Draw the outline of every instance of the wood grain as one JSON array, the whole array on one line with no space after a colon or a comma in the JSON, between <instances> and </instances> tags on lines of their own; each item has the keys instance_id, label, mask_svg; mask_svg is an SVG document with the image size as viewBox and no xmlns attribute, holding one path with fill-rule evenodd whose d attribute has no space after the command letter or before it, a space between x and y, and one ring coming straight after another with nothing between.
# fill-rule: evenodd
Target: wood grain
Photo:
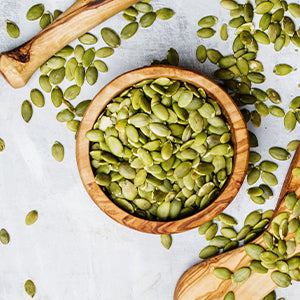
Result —
<instances>
[{"instance_id":1,"label":"wood grain","mask_svg":"<svg viewBox=\"0 0 300 300\"><path fill-rule=\"evenodd\" d=\"M240 284L233 284L231 280L223 281L214 276L212 272L217 267L224 267L229 269L233 272L242 267L247 266L252 259L245 253L244 246L203 261L193 266L182 275L177 284L174 295L174 300L221 300L229 291L233 291L235 295L235 299L251 300L256 299L261 299L277 287L271 279L270 274L273 271L271 270L266 274L261 274L253 272L248 280ZM292 176L292 169L295 167L300 167L300 145L295 154L289 169L279 197L278 203L274 212L273 218L281 212L287 211L283 199L287 192L295 191L299 199L300 197L300 178ZM252 242L264 246L262 235ZM300 243L296 248L296 253L300 251ZM271 232L271 224L266 230ZM294 235L289 235L288 238L290 238Z\"/></svg>"},{"instance_id":2,"label":"wood grain","mask_svg":"<svg viewBox=\"0 0 300 300\"><path fill-rule=\"evenodd\" d=\"M248 164L249 149L248 132L242 116L239 110L229 95L216 84L205 77L194 72L176 67L166 66L156 66L138 69L122 75L114 80L101 90L91 103L88 108L83 118L78 132L76 148L76 154L78 167L82 181L87 191L95 203L109 216L118 222L131 228L148 233L163 234L182 232L196 227L212 219L224 210L235 197L245 177L246 171ZM101 189L95 182L89 156L89 142L85 137L86 132L92 128L100 113L113 98L132 85L145 79L161 77L161 76L188 82L198 87L202 87L207 91L208 95L214 99L219 103L226 118L230 125L232 134L235 156L234 155L233 171L223 191L215 201L205 209L194 215L178 221L161 222L144 220L129 214L118 207L105 195Z\"/></svg>"},{"instance_id":3,"label":"wood grain","mask_svg":"<svg viewBox=\"0 0 300 300\"><path fill-rule=\"evenodd\" d=\"M69 43L88 31L119 12L134 4L137 0L79 0L62 14L51 24L38 34L26 43L10 51L0 54L0 72L12 87L17 88L23 87L27 82L35 71L48 59Z\"/></svg>"}]
</instances>

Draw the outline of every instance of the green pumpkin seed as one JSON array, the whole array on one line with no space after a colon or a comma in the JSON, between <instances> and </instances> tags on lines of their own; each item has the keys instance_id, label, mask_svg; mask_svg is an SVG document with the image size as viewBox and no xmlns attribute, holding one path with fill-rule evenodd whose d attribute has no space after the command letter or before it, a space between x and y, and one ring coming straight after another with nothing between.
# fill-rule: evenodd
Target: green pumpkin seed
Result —
<instances>
[{"instance_id":1,"label":"green pumpkin seed","mask_svg":"<svg viewBox=\"0 0 300 300\"><path fill-rule=\"evenodd\" d=\"M259 24L259 28L263 31L267 30L271 22L271 18L272 18L271 14L267 13L265 13L261 18Z\"/></svg>"},{"instance_id":2,"label":"green pumpkin seed","mask_svg":"<svg viewBox=\"0 0 300 300\"><path fill-rule=\"evenodd\" d=\"M232 0L222 0L220 3L220 4L224 9L231 10L237 9L239 8L239 4L236 2Z\"/></svg>"},{"instance_id":3,"label":"green pumpkin seed","mask_svg":"<svg viewBox=\"0 0 300 300\"><path fill-rule=\"evenodd\" d=\"M274 5L272 2L266 1L264 1L259 4L258 4L254 10L255 13L258 14L263 14L267 13L271 11Z\"/></svg>"},{"instance_id":4,"label":"green pumpkin seed","mask_svg":"<svg viewBox=\"0 0 300 300\"><path fill-rule=\"evenodd\" d=\"M76 120L70 120L72 121L68 121L66 124L67 128L71 131L76 133L78 130L80 125L80 121Z\"/></svg>"},{"instance_id":5,"label":"green pumpkin seed","mask_svg":"<svg viewBox=\"0 0 300 300\"><path fill-rule=\"evenodd\" d=\"M283 109L277 106L270 106L269 108L270 114L271 114L276 117L280 117L281 118L285 116L285 114Z\"/></svg>"},{"instance_id":6,"label":"green pumpkin seed","mask_svg":"<svg viewBox=\"0 0 300 300\"><path fill-rule=\"evenodd\" d=\"M64 93L64 98L67 100L74 100L79 94L81 90L81 88L80 87L76 85L71 85L73 86L68 87Z\"/></svg>"},{"instance_id":7,"label":"green pumpkin seed","mask_svg":"<svg viewBox=\"0 0 300 300\"><path fill-rule=\"evenodd\" d=\"M297 19L300 19L300 5L296 3L291 3L289 4L288 5L288 10L291 14L291 15Z\"/></svg>"},{"instance_id":8,"label":"green pumpkin seed","mask_svg":"<svg viewBox=\"0 0 300 300\"><path fill-rule=\"evenodd\" d=\"M278 166L277 164L271 161L265 161L261 162L259 166L262 171L268 172L272 172L277 170Z\"/></svg>"},{"instance_id":9,"label":"green pumpkin seed","mask_svg":"<svg viewBox=\"0 0 300 300\"><path fill-rule=\"evenodd\" d=\"M256 260L252 260L249 264L250 269L255 272L258 273L264 274L268 272L268 269L263 266L262 265L260 261Z\"/></svg>"},{"instance_id":10,"label":"green pumpkin seed","mask_svg":"<svg viewBox=\"0 0 300 300\"><path fill-rule=\"evenodd\" d=\"M5 147L5 143L3 139L1 137L0 140L0 152L4 151Z\"/></svg>"},{"instance_id":11,"label":"green pumpkin seed","mask_svg":"<svg viewBox=\"0 0 300 300\"><path fill-rule=\"evenodd\" d=\"M260 161L261 159L261 155L258 153L254 151L250 151L249 159L249 163L252 164L254 164Z\"/></svg>"},{"instance_id":12,"label":"green pumpkin seed","mask_svg":"<svg viewBox=\"0 0 300 300\"><path fill-rule=\"evenodd\" d=\"M53 89L51 93L51 98L52 102L55 107L59 107L62 103L63 93L61 89L59 89L61 88L57 86L54 88Z\"/></svg>"},{"instance_id":13,"label":"green pumpkin seed","mask_svg":"<svg viewBox=\"0 0 300 300\"><path fill-rule=\"evenodd\" d=\"M259 101L255 103L255 108L258 113L262 116L265 117L269 114L269 110L268 106L264 103L260 101Z\"/></svg>"},{"instance_id":14,"label":"green pumpkin seed","mask_svg":"<svg viewBox=\"0 0 300 300\"><path fill-rule=\"evenodd\" d=\"M29 296L33 298L35 296L36 290L35 283L34 285L33 281L29 280L27 280L24 285L24 288L26 292Z\"/></svg>"},{"instance_id":15,"label":"green pumpkin seed","mask_svg":"<svg viewBox=\"0 0 300 300\"><path fill-rule=\"evenodd\" d=\"M95 52L95 56L99 58L105 58L110 56L114 54L114 49L109 47L103 47L99 49Z\"/></svg>"},{"instance_id":16,"label":"green pumpkin seed","mask_svg":"<svg viewBox=\"0 0 300 300\"><path fill-rule=\"evenodd\" d=\"M264 82L265 80L265 76L263 74L255 72L252 72L248 74L247 77L251 82L259 84Z\"/></svg>"},{"instance_id":17,"label":"green pumpkin seed","mask_svg":"<svg viewBox=\"0 0 300 300\"><path fill-rule=\"evenodd\" d=\"M31 89L30 96L31 100L34 105L41 108L42 107L44 106L45 102L45 100L43 94L37 89L33 89L32 91Z\"/></svg>"},{"instance_id":18,"label":"green pumpkin seed","mask_svg":"<svg viewBox=\"0 0 300 300\"><path fill-rule=\"evenodd\" d=\"M233 292L231 291L229 292L225 295L225 296L223 300L235 300L235 297Z\"/></svg>"},{"instance_id":19,"label":"green pumpkin seed","mask_svg":"<svg viewBox=\"0 0 300 300\"><path fill-rule=\"evenodd\" d=\"M293 176L298 177L300 177L300 168L294 168L292 171Z\"/></svg>"},{"instance_id":20,"label":"green pumpkin seed","mask_svg":"<svg viewBox=\"0 0 300 300\"><path fill-rule=\"evenodd\" d=\"M216 277L220 279L225 280L231 279L231 277L233 273L229 270L226 268L215 268L213 271L213 273Z\"/></svg>"},{"instance_id":21,"label":"green pumpkin seed","mask_svg":"<svg viewBox=\"0 0 300 300\"><path fill-rule=\"evenodd\" d=\"M260 255L260 260L265 263L270 264L275 263L278 259L278 255L276 255L276 254L272 252L267 250L267 251L262 252Z\"/></svg>"},{"instance_id":22,"label":"green pumpkin seed","mask_svg":"<svg viewBox=\"0 0 300 300\"><path fill-rule=\"evenodd\" d=\"M49 75L49 83L51 84L49 87L45 86L47 83L47 82L44 83L44 87L42 87L42 83L41 82L41 86L46 92L50 92L51 91L50 87L53 88L50 86L53 85L57 85L61 83L64 79L65 75L65 68L63 67L61 68L56 70L52 70L50 74Z\"/></svg>"},{"instance_id":23,"label":"green pumpkin seed","mask_svg":"<svg viewBox=\"0 0 300 300\"><path fill-rule=\"evenodd\" d=\"M79 43L81 43L85 45L91 45L96 44L98 40L97 41L97 37L90 33L86 33L84 34L77 39L81 42Z\"/></svg>"},{"instance_id":24,"label":"green pumpkin seed","mask_svg":"<svg viewBox=\"0 0 300 300\"><path fill-rule=\"evenodd\" d=\"M177 52L174 48L170 48L167 53L167 60L170 65L172 65L177 66L179 63L179 56Z\"/></svg>"},{"instance_id":25,"label":"green pumpkin seed","mask_svg":"<svg viewBox=\"0 0 300 300\"><path fill-rule=\"evenodd\" d=\"M93 85L97 82L98 76L98 71L94 66L90 66L90 68L89 66L86 72L86 79L88 84L92 86Z\"/></svg>"},{"instance_id":26,"label":"green pumpkin seed","mask_svg":"<svg viewBox=\"0 0 300 300\"><path fill-rule=\"evenodd\" d=\"M93 48L89 48L89 49L85 51L82 57L82 64L84 68L85 68L89 67L92 63L95 57L95 49Z\"/></svg>"},{"instance_id":27,"label":"green pumpkin seed","mask_svg":"<svg viewBox=\"0 0 300 300\"><path fill-rule=\"evenodd\" d=\"M300 244L300 228L298 228L295 235L295 242L298 244Z\"/></svg>"},{"instance_id":28,"label":"green pumpkin seed","mask_svg":"<svg viewBox=\"0 0 300 300\"><path fill-rule=\"evenodd\" d=\"M72 81L74 79L76 67L77 67L77 62L76 57L75 59L74 57L70 59L67 63L65 69L65 75L67 79L67 80Z\"/></svg>"},{"instance_id":29,"label":"green pumpkin seed","mask_svg":"<svg viewBox=\"0 0 300 300\"><path fill-rule=\"evenodd\" d=\"M289 109L294 112L296 112L296 110L300 108L300 97L298 96L299 97L295 97L290 103Z\"/></svg>"},{"instance_id":30,"label":"green pumpkin seed","mask_svg":"<svg viewBox=\"0 0 300 300\"><path fill-rule=\"evenodd\" d=\"M261 177L263 181L266 185L272 186L276 186L278 183L277 179L275 175L269 172L262 172Z\"/></svg>"},{"instance_id":31,"label":"green pumpkin seed","mask_svg":"<svg viewBox=\"0 0 300 300\"><path fill-rule=\"evenodd\" d=\"M220 36L222 40L226 41L228 39L227 24L223 24L221 27L220 32Z\"/></svg>"},{"instance_id":32,"label":"green pumpkin seed","mask_svg":"<svg viewBox=\"0 0 300 300\"><path fill-rule=\"evenodd\" d=\"M214 223L212 224L210 225L212 226L208 226L210 227L206 230L205 237L206 240L210 240L214 238L218 230L218 225Z\"/></svg>"},{"instance_id":33,"label":"green pumpkin seed","mask_svg":"<svg viewBox=\"0 0 300 300\"><path fill-rule=\"evenodd\" d=\"M198 21L198 26L202 27L203 28L208 28L212 27L217 24L218 20L218 18L214 16L206 16L202 18Z\"/></svg>"},{"instance_id":34,"label":"green pumpkin seed","mask_svg":"<svg viewBox=\"0 0 300 300\"><path fill-rule=\"evenodd\" d=\"M26 18L31 21L36 20L40 18L44 12L44 5L42 4L38 4L34 5L27 11Z\"/></svg>"},{"instance_id":35,"label":"green pumpkin seed","mask_svg":"<svg viewBox=\"0 0 300 300\"><path fill-rule=\"evenodd\" d=\"M154 12L149 12L147 13L146 13L141 17L139 22L141 27L145 28L149 27L153 24L156 19L156 13Z\"/></svg>"},{"instance_id":36,"label":"green pumpkin seed","mask_svg":"<svg viewBox=\"0 0 300 300\"><path fill-rule=\"evenodd\" d=\"M10 37L14 38L18 38L20 34L20 32L19 28L16 23L13 22L9 20L7 20L5 21L6 25L6 30Z\"/></svg>"},{"instance_id":37,"label":"green pumpkin seed","mask_svg":"<svg viewBox=\"0 0 300 300\"><path fill-rule=\"evenodd\" d=\"M7 231L5 230L7 229L2 228L0 231L0 242L5 245L9 243L10 239L10 237Z\"/></svg>"},{"instance_id":38,"label":"green pumpkin seed","mask_svg":"<svg viewBox=\"0 0 300 300\"><path fill-rule=\"evenodd\" d=\"M152 12L153 9L152 6L145 1L143 2L139 2L135 4L135 8L138 12L143 13L147 13Z\"/></svg>"},{"instance_id":39,"label":"green pumpkin seed","mask_svg":"<svg viewBox=\"0 0 300 300\"><path fill-rule=\"evenodd\" d=\"M288 152L284 149L280 147L271 147L269 150L270 155L275 159L283 161L286 160L288 160L290 157L291 156L289 152Z\"/></svg>"},{"instance_id":40,"label":"green pumpkin seed","mask_svg":"<svg viewBox=\"0 0 300 300\"><path fill-rule=\"evenodd\" d=\"M157 9L156 14L157 18L164 20L167 20L171 18L175 15L175 13L172 9L166 8L162 8L158 10Z\"/></svg>"},{"instance_id":41,"label":"green pumpkin seed","mask_svg":"<svg viewBox=\"0 0 300 300\"><path fill-rule=\"evenodd\" d=\"M25 224L27 225L31 225L35 223L37 221L38 217L38 212L35 210L31 211L27 214L27 215L25 219Z\"/></svg>"},{"instance_id":42,"label":"green pumpkin seed","mask_svg":"<svg viewBox=\"0 0 300 300\"><path fill-rule=\"evenodd\" d=\"M21 112L22 118L23 118L25 122L29 122L32 117L33 111L31 103L27 100L25 100L22 104L21 108Z\"/></svg>"},{"instance_id":43,"label":"green pumpkin seed","mask_svg":"<svg viewBox=\"0 0 300 300\"><path fill-rule=\"evenodd\" d=\"M40 27L42 30L48 26L48 25L52 23L54 18L53 17L51 13L49 12L47 12L43 14L40 20Z\"/></svg>"},{"instance_id":44,"label":"green pumpkin seed","mask_svg":"<svg viewBox=\"0 0 300 300\"><path fill-rule=\"evenodd\" d=\"M196 56L199 62L204 63L207 57L207 54L206 49L203 45L199 45L201 46L198 46L196 52Z\"/></svg>"},{"instance_id":45,"label":"green pumpkin seed","mask_svg":"<svg viewBox=\"0 0 300 300\"><path fill-rule=\"evenodd\" d=\"M224 248L226 244L228 244L230 241L230 239L223 236L217 236L213 237L210 241L210 245L215 246L217 246L219 248ZM195 196L194 194L193 196Z\"/></svg>"},{"instance_id":46,"label":"green pumpkin seed","mask_svg":"<svg viewBox=\"0 0 300 300\"><path fill-rule=\"evenodd\" d=\"M214 246L208 246L203 249L202 250L199 254L199 258L204 259L206 259L214 256L218 254L219 252L219 251L218 247Z\"/></svg>"},{"instance_id":47,"label":"green pumpkin seed","mask_svg":"<svg viewBox=\"0 0 300 300\"><path fill-rule=\"evenodd\" d=\"M214 29L210 28L202 28L198 30L197 33L198 37L203 38L209 38L215 35L216 31Z\"/></svg>"},{"instance_id":48,"label":"green pumpkin seed","mask_svg":"<svg viewBox=\"0 0 300 300\"><path fill-rule=\"evenodd\" d=\"M268 36L265 32L258 30L256 30L253 35L254 38L258 43L266 45L270 44L270 40Z\"/></svg>"},{"instance_id":49,"label":"green pumpkin seed","mask_svg":"<svg viewBox=\"0 0 300 300\"><path fill-rule=\"evenodd\" d=\"M260 171L257 167L253 167L255 168L252 168L250 172L247 176L247 183L250 185L252 185L256 183L260 176Z\"/></svg>"},{"instance_id":50,"label":"green pumpkin seed","mask_svg":"<svg viewBox=\"0 0 300 300\"><path fill-rule=\"evenodd\" d=\"M298 200L293 208L293 215L297 217L299 217L300 215L300 200Z\"/></svg>"},{"instance_id":51,"label":"green pumpkin seed","mask_svg":"<svg viewBox=\"0 0 300 300\"><path fill-rule=\"evenodd\" d=\"M240 283L246 280L250 277L251 271L251 269L247 267L243 267L234 272L233 276L232 274L232 279L233 283Z\"/></svg>"},{"instance_id":52,"label":"green pumpkin seed","mask_svg":"<svg viewBox=\"0 0 300 300\"><path fill-rule=\"evenodd\" d=\"M56 53L55 56L61 57L64 58L68 57L73 54L74 50L73 47L72 47L68 45L66 46Z\"/></svg>"},{"instance_id":53,"label":"green pumpkin seed","mask_svg":"<svg viewBox=\"0 0 300 300\"><path fill-rule=\"evenodd\" d=\"M254 244L248 244L246 245L245 246L245 250L248 256L249 256L253 259L258 260L260 260L260 255L264 252L264 248L258 245Z\"/></svg>"},{"instance_id":54,"label":"green pumpkin seed","mask_svg":"<svg viewBox=\"0 0 300 300\"><path fill-rule=\"evenodd\" d=\"M172 236L169 234L162 234L161 237L161 242L163 246L167 249L171 249L170 248L172 244Z\"/></svg>"},{"instance_id":55,"label":"green pumpkin seed","mask_svg":"<svg viewBox=\"0 0 300 300\"><path fill-rule=\"evenodd\" d=\"M66 61L65 58L53 56L53 57L50 58L46 63L49 68L53 70L56 70L62 68L65 64Z\"/></svg>"},{"instance_id":56,"label":"green pumpkin seed","mask_svg":"<svg viewBox=\"0 0 300 300\"><path fill-rule=\"evenodd\" d=\"M133 22L128 24L122 29L122 30L120 35L121 39L128 39L130 38L137 32L138 28L138 24L137 22Z\"/></svg>"},{"instance_id":57,"label":"green pumpkin seed","mask_svg":"<svg viewBox=\"0 0 300 300\"><path fill-rule=\"evenodd\" d=\"M209 221L209 222L203 224L198 227L198 232L200 235L204 235L209 227L212 225L213 221Z\"/></svg>"},{"instance_id":58,"label":"green pumpkin seed","mask_svg":"<svg viewBox=\"0 0 300 300\"><path fill-rule=\"evenodd\" d=\"M284 126L286 130L290 132L294 130L296 126L297 121L295 116L293 112L290 111L285 115L284 120Z\"/></svg>"},{"instance_id":59,"label":"green pumpkin seed","mask_svg":"<svg viewBox=\"0 0 300 300\"><path fill-rule=\"evenodd\" d=\"M53 144L52 149L52 155L56 161L61 162L64 158L64 148L62 144L59 142L57 141Z\"/></svg>"},{"instance_id":60,"label":"green pumpkin seed","mask_svg":"<svg viewBox=\"0 0 300 300\"><path fill-rule=\"evenodd\" d=\"M274 67L273 71L276 75L283 76L289 74L292 70L293 72L293 67L289 66L291 65L285 64L279 64Z\"/></svg>"},{"instance_id":61,"label":"green pumpkin seed","mask_svg":"<svg viewBox=\"0 0 300 300\"><path fill-rule=\"evenodd\" d=\"M95 62L94 60L94 65L99 72L106 72L108 71L108 67L107 66L104 62L100 60L96 60Z\"/></svg>"},{"instance_id":62,"label":"green pumpkin seed","mask_svg":"<svg viewBox=\"0 0 300 300\"><path fill-rule=\"evenodd\" d=\"M101 35L105 43L109 46L113 48L117 48L119 47L121 42L120 38L116 32L110 28L104 27L106 28L102 28L101 33Z\"/></svg>"},{"instance_id":63,"label":"green pumpkin seed","mask_svg":"<svg viewBox=\"0 0 300 300\"><path fill-rule=\"evenodd\" d=\"M289 275L281 272L279 271L275 271L271 273L271 277L274 283L280 287L288 287L291 283L291 279Z\"/></svg>"},{"instance_id":64,"label":"green pumpkin seed","mask_svg":"<svg viewBox=\"0 0 300 300\"><path fill-rule=\"evenodd\" d=\"M69 109L65 109L61 111L57 114L56 119L58 120L56 121L63 122L67 122L73 120L75 116L73 112L72 113Z\"/></svg>"}]
</instances>

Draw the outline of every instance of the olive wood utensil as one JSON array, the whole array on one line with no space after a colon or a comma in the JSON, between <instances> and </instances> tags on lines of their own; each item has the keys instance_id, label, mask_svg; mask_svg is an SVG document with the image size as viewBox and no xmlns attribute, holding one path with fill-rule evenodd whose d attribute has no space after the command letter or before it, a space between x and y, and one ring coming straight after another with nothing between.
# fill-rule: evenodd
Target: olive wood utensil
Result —
<instances>
[{"instance_id":1,"label":"olive wood utensil","mask_svg":"<svg viewBox=\"0 0 300 300\"><path fill-rule=\"evenodd\" d=\"M134 4L138 0L78 0L52 23L30 40L24 44L12 50L0 54L0 72L12 87L17 88L23 87L38 68L48 59L69 43L80 36L109 18L114 15Z\"/></svg>"},{"instance_id":2,"label":"olive wood utensil","mask_svg":"<svg viewBox=\"0 0 300 300\"><path fill-rule=\"evenodd\" d=\"M126 73L115 79L101 90L88 107L82 120L77 134L76 145L76 155L78 167L82 181L88 193L97 206L109 216L118 222L126 226L143 232L161 234L167 234L180 232L192 229L214 218L226 208L236 195L245 177L248 164L249 149L248 132L242 116L238 108L228 94L214 82L195 72L176 67L168 66L154 66L139 69ZM109 102L127 88L143 80L148 79L157 78L159 77L166 77L177 80L186 81L198 87L204 88L208 95L218 102L231 128L233 147L234 145L234 156L233 171L221 193L210 205L201 211L189 217L180 220L163 222L145 220L129 214L113 203L104 193L95 180L90 161L89 150L89 141L85 136L86 132L92 129L98 117Z\"/></svg>"},{"instance_id":3,"label":"olive wood utensil","mask_svg":"<svg viewBox=\"0 0 300 300\"><path fill-rule=\"evenodd\" d=\"M242 283L238 284L233 284L231 280L223 280L219 279L213 274L213 270L217 267L222 267L227 268L233 272L242 267L247 266L252 259L247 255L244 246L203 261L193 266L182 275L177 283L174 295L174 300L221 300L229 291L233 291L236 299L248 300L261 299L277 287L270 277L272 270L265 274L252 272L250 277ZM300 178L292 175L293 168L300 167L300 145L295 154L285 179L273 217L287 210L284 200L284 196L289 192L294 191L299 199L300 195ZM264 247L262 235L250 243L258 244ZM300 252L300 244L297 244L295 253ZM270 223L266 231L272 232ZM287 239L295 236L290 234Z\"/></svg>"}]
</instances>

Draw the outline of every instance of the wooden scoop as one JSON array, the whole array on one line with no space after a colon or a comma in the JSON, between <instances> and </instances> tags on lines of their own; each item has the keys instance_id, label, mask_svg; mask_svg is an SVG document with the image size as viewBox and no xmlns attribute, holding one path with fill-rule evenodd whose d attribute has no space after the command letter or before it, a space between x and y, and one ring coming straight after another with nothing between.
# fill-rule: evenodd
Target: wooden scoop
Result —
<instances>
[{"instance_id":1,"label":"wooden scoop","mask_svg":"<svg viewBox=\"0 0 300 300\"><path fill-rule=\"evenodd\" d=\"M265 274L252 272L250 277L244 282L239 284L233 284L231 280L223 280L219 279L213 274L213 270L217 267L222 267L227 268L233 272L242 267L247 266L252 259L247 255L244 246L203 261L193 266L182 275L177 284L174 295L174 300L222 300L229 291L233 291L236 299L248 300L261 299L277 287L270 277L272 270ZM280 213L287 211L284 201L284 196L289 192L294 191L299 199L300 195L300 178L292 175L293 168L300 167L300 145L295 154L285 179L277 205L274 212L273 218ZM264 246L262 235L252 242ZM297 244L295 253L300 252L300 244ZM271 232L270 224L266 230Z\"/></svg>"},{"instance_id":2,"label":"wooden scoop","mask_svg":"<svg viewBox=\"0 0 300 300\"><path fill-rule=\"evenodd\" d=\"M71 7L58 17L55 21L26 43L10 51L0 54L0 72L12 87L17 88L23 87L38 68L48 59L69 43L88 31L114 15L134 4L138 0L77 0Z\"/></svg>"}]
</instances>

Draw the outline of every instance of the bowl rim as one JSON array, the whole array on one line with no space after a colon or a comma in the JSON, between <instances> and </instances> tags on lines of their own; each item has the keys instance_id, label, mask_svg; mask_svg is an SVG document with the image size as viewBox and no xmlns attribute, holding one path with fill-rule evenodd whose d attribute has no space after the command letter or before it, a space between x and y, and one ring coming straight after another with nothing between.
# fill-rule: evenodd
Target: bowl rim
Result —
<instances>
[{"instance_id":1,"label":"bowl rim","mask_svg":"<svg viewBox=\"0 0 300 300\"><path fill-rule=\"evenodd\" d=\"M166 234L177 233L189 230L199 226L209 221L218 215L232 202L239 190L245 178L249 159L249 140L248 131L243 116L231 97L218 85L214 82L206 77L194 71L186 69L180 67L160 65L140 68L127 72L117 77L100 90L91 102L86 110L77 133L76 144L76 156L77 164L81 179L86 190L92 199L99 208L110 217L121 224L133 229L147 233L162 234ZM111 100L125 90L133 85L146 79L154 79L160 77L166 77L184 82L188 82L196 86L204 89L209 97L213 99L220 105L222 112L230 126L232 135L232 141L234 148L233 166L232 171L225 186L219 196L210 204L202 210L192 215L182 219L167 221L153 221L140 218L129 213L119 207L111 200L106 195L97 183L95 182L94 175L90 161L89 150L90 141L84 136L88 130L92 129L97 119L100 114Z\"/></svg>"}]
</instances>

